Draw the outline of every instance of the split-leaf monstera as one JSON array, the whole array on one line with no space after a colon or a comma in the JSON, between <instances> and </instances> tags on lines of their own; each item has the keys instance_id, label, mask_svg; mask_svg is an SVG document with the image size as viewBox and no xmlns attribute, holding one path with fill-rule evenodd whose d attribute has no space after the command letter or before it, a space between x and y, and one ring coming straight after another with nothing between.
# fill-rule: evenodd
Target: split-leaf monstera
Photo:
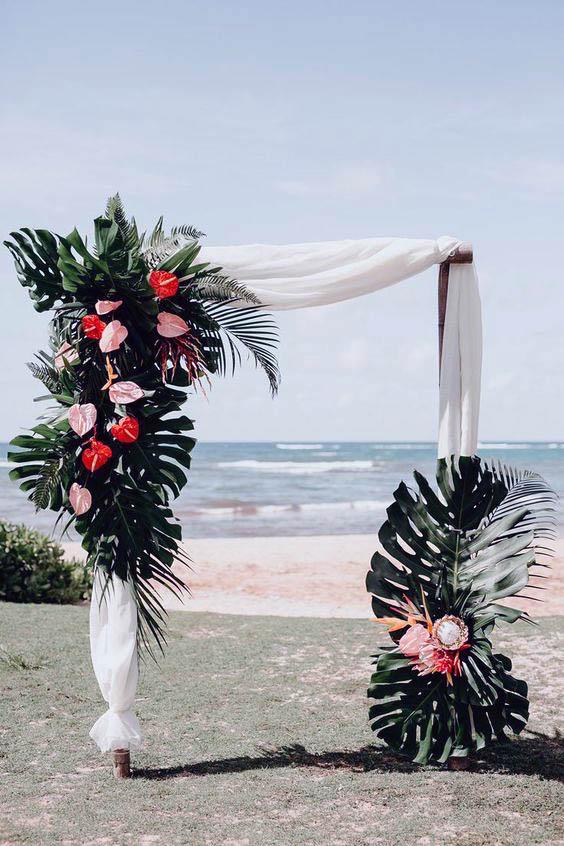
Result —
<instances>
[{"instance_id":1,"label":"split-leaf monstera","mask_svg":"<svg viewBox=\"0 0 564 846\"><path fill-rule=\"evenodd\" d=\"M28 434L14 438L10 460L18 465L10 472L38 508L51 508L75 525L92 566L106 575L130 581L137 602L140 640L151 649L151 634L163 645L164 611L159 591L163 587L181 595L186 583L172 570L175 563L188 565L189 559L181 544L181 528L170 507L170 498L177 497L186 482L194 440L192 420L180 412L190 388L208 380L210 374L224 374L240 362L243 348L265 372L274 393L280 380L275 354L278 333L271 317L260 307L255 296L241 284L222 275L221 269L198 261L200 232L186 225L165 233L160 219L148 237L139 233L135 221L127 219L119 195L109 199L105 214L94 221L94 241L90 247L75 229L66 237L43 230L21 229L5 243L14 257L17 273L38 311L54 310L48 352L40 352L29 369L43 382L54 405ZM77 420L93 404L96 420L91 432L78 434L69 423L69 409L74 406ZM99 336L106 328L112 339L109 350ZM165 320L170 330L161 329Z\"/></svg>"},{"instance_id":2,"label":"split-leaf monstera","mask_svg":"<svg viewBox=\"0 0 564 846\"><path fill-rule=\"evenodd\" d=\"M538 474L485 464L477 457L441 459L437 466L437 494L422 475L415 471L417 493L400 483L378 536L385 554L375 552L366 581L376 619L387 625L394 645L381 647L375 656L375 668L367 695L372 699L369 714L373 731L392 748L423 764L430 760L445 762L449 757L464 756L503 736L507 728L518 734L528 721L527 683L511 676L511 659L493 652L490 636L496 623L530 619L526 613L499 603L507 597L518 595L529 583L532 568L546 566L541 559L550 552L555 494ZM452 643L441 642L438 626L443 625Z\"/></svg>"}]
</instances>

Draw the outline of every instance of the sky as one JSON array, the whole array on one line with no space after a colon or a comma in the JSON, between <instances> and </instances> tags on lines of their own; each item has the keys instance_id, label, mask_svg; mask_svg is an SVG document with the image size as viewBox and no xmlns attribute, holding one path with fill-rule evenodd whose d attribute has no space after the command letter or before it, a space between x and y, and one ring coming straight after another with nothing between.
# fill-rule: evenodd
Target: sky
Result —
<instances>
[{"instance_id":1,"label":"sky","mask_svg":"<svg viewBox=\"0 0 564 846\"><path fill-rule=\"evenodd\" d=\"M473 242L481 284L485 323L481 440L564 440L564 292L561 251L564 219L564 4L557 2L426 2L288 1L282 3L172 0L81 3L2 0L0 67L0 240L22 225L67 234L75 225L86 235L109 195L119 190L129 212L148 228L162 213L168 225L190 223L206 232L208 244L281 243L390 235L433 238L449 234ZM436 271L430 271L394 287L344 304L279 314L282 383L278 398L270 398L265 378L250 365L187 404L202 440L434 440L437 433ZM17 281L8 250L0 248L1 441L32 425L39 410L32 398L44 391L24 367L37 349L46 348L47 318L37 314Z\"/></svg>"}]
</instances>

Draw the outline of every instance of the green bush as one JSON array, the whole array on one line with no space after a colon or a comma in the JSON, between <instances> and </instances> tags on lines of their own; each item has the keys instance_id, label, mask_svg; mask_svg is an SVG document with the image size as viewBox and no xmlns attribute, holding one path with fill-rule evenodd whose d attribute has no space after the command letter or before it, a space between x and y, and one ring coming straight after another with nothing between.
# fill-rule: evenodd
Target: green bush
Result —
<instances>
[{"instance_id":1,"label":"green bush","mask_svg":"<svg viewBox=\"0 0 564 846\"><path fill-rule=\"evenodd\" d=\"M0 520L0 600L15 602L48 603L75 603L90 597L92 580L90 571L84 564L75 559L65 560L63 547L39 532L22 525L16 525Z\"/></svg>"}]
</instances>

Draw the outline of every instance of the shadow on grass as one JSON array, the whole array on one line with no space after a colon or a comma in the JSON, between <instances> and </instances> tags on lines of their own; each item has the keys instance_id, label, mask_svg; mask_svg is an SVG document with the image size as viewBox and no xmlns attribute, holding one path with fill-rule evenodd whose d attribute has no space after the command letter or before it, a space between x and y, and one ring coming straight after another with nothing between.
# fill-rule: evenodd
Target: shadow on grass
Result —
<instances>
[{"instance_id":1,"label":"shadow on grass","mask_svg":"<svg viewBox=\"0 0 564 846\"><path fill-rule=\"evenodd\" d=\"M343 769L358 773L375 772L396 772L409 773L421 771L421 767L381 747L365 746L358 750L319 752L308 752L302 745L296 744L263 751L255 756L246 756L204 761L164 768L148 768L135 770L134 777L157 780L180 777L214 775L289 767L313 768L330 770ZM564 743L560 733L554 737L527 731L528 737L521 737L503 744L498 744L480 752L472 761L471 772L535 775L543 779L564 781Z\"/></svg>"}]
</instances>

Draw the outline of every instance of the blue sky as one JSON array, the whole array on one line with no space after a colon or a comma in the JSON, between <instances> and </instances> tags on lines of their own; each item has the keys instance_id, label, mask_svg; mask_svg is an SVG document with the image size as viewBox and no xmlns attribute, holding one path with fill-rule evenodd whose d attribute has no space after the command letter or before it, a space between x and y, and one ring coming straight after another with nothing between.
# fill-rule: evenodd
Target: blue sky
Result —
<instances>
[{"instance_id":1,"label":"blue sky","mask_svg":"<svg viewBox=\"0 0 564 846\"><path fill-rule=\"evenodd\" d=\"M45 227L65 234L75 225L87 233L109 194L119 189L130 211L146 226L162 213L169 224L190 222L207 232L209 243L286 242L386 235L433 237L447 233L474 242L484 301L485 332L482 439L563 439L564 291L561 254L564 202L564 53L564 5L558 2L330 2L161 2L16 2L8 0L2 8L0 175L0 233L24 226ZM269 398L264 379L251 368L215 385L207 399L197 398L188 407L203 440L434 439L437 413L436 278L431 272L383 292L344 304L280 315L282 388L276 401ZM0 436L3 440L32 424L38 409L31 399L41 391L24 366L45 342L47 328L16 281L8 251L0 253L2 313L0 389L3 397Z\"/></svg>"}]
</instances>

